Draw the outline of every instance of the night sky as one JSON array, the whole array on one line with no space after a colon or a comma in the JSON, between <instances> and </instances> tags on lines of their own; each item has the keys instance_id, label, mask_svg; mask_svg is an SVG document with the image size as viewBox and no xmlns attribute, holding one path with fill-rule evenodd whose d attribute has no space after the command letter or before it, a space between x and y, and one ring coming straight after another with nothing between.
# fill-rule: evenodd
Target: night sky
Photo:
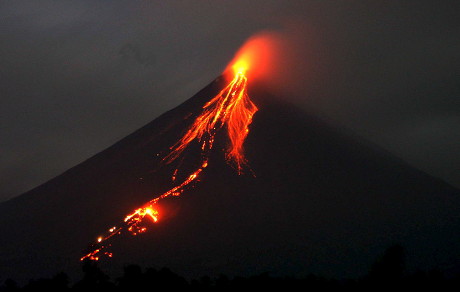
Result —
<instances>
[{"instance_id":1,"label":"night sky","mask_svg":"<svg viewBox=\"0 0 460 292\"><path fill-rule=\"evenodd\" d=\"M271 83L271 90L283 98L387 149L411 164L460 188L460 32L460 1L144 1L17 1L0 1L0 202L16 196L48 180L97 153L189 98L220 74L237 50L249 36L265 30L275 31L286 38L285 57L277 57L279 84Z\"/></svg>"}]
</instances>

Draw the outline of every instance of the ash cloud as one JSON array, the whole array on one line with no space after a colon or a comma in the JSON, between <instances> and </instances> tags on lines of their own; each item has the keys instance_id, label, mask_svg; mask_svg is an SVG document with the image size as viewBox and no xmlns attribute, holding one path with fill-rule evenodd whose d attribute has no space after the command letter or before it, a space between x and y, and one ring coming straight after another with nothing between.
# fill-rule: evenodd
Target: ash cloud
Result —
<instances>
[{"instance_id":1,"label":"ash cloud","mask_svg":"<svg viewBox=\"0 0 460 292\"><path fill-rule=\"evenodd\" d=\"M460 157L454 145L460 145L460 105L458 79L460 63L457 53L460 48L460 41L456 36L460 31L460 22L453 11L460 8L458 3L448 2L438 5L429 1L394 3L353 3L345 1L334 5L327 3L311 5L308 10L309 17L300 17L295 12L282 20L282 28L279 32L285 40L284 45L276 58L276 73L266 81L277 94L336 124L384 147L418 168L458 186L460 171L454 164L460 163Z\"/></svg>"}]
</instances>

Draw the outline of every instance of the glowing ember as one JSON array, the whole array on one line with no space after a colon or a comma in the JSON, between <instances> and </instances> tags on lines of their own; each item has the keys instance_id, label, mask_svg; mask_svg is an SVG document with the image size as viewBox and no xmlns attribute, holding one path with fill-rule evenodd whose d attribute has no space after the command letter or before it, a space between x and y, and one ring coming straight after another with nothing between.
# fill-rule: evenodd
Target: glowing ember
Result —
<instances>
[{"instance_id":1,"label":"glowing ember","mask_svg":"<svg viewBox=\"0 0 460 292\"><path fill-rule=\"evenodd\" d=\"M225 125L231 142L227 150L227 159L234 162L240 174L245 161L243 151L243 143L248 133L248 127L252 120L253 114L257 111L257 107L251 101L247 93L247 80L245 73L247 67L240 64L234 67L235 73L235 77L217 96L204 105L202 114L198 116L192 126L184 136L171 148L171 153L165 159L169 162L177 158L188 145L191 142L196 139L202 143L202 150L211 149L214 141L215 131Z\"/></svg>"},{"instance_id":2,"label":"glowing ember","mask_svg":"<svg viewBox=\"0 0 460 292\"><path fill-rule=\"evenodd\" d=\"M233 63L234 77L228 85L212 99L203 106L203 110L182 138L170 148L171 152L163 159L164 163L169 163L178 158L194 139L201 144L201 161L199 167L194 171L182 182L161 195L148 202L125 217L120 227L113 227L109 229L106 235L97 238L97 242L92 245L92 250L80 259L99 260L101 254L112 258L112 253L106 252L106 248L110 247L109 239L120 234L125 230L134 235L145 232L147 228L143 223L145 217L149 217L154 224L159 220L159 213L155 205L162 199L172 196L180 196L191 183L195 182L201 173L208 165L208 153L212 149L216 132L225 126L230 142L226 150L226 158L228 162L233 164L240 174L246 162L243 151L243 144L248 132L248 126L252 121L252 117L258 109L252 102L247 93L247 83L246 72L248 68L247 60L243 60ZM177 168L172 175L173 182L177 178Z\"/></svg>"}]
</instances>

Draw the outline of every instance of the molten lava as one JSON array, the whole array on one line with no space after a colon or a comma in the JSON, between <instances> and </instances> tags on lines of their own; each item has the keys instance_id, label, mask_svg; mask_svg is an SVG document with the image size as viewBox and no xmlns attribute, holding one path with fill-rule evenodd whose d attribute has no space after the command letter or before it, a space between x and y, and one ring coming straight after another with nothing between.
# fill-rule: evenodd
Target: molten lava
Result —
<instances>
[{"instance_id":1,"label":"molten lava","mask_svg":"<svg viewBox=\"0 0 460 292\"><path fill-rule=\"evenodd\" d=\"M253 114L257 111L257 107L251 101L247 93L247 79L245 75L246 67L235 67L235 78L217 95L211 100L203 106L203 111L201 115L197 117L194 123L188 131L171 149L171 153L166 158L168 163L177 158L182 152L193 140L197 140L202 143L202 151L210 150L214 141L215 132L225 125L231 143L226 150L227 154L227 159L235 164L239 173L241 173L242 166L245 162L243 151L243 143L248 133L248 127L252 120Z\"/></svg>"},{"instance_id":2,"label":"molten lava","mask_svg":"<svg viewBox=\"0 0 460 292\"><path fill-rule=\"evenodd\" d=\"M246 72L248 68L248 60L242 59L233 63L233 69L234 77L224 89L202 107L202 112L195 120L184 136L175 143L170 149L170 153L164 157L163 161L168 164L179 157L192 141L198 141L201 146L201 160L199 166L186 179L169 190L153 199L127 215L119 227L115 226L109 229L106 235L98 237L97 242L92 245L92 250L80 259L99 260L99 255L113 256L105 249L110 246L109 239L120 234L125 230L134 235L144 232L148 229L142 224L146 216L155 224L159 219L159 212L156 206L159 201L171 196L180 196L189 185L197 180L200 175L208 165L208 155L213 146L216 134L221 128L226 129L230 142L226 150L226 160L235 167L240 175L246 162L243 150L243 144L248 134L253 115L258 110L256 106L250 99L247 92L247 81ZM172 176L174 182L177 172L177 168Z\"/></svg>"}]
</instances>

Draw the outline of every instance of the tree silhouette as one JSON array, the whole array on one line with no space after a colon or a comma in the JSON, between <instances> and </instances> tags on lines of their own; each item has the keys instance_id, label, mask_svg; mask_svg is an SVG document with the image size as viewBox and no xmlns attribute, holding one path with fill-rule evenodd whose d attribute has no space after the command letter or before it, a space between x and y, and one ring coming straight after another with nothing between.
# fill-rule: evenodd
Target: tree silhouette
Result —
<instances>
[{"instance_id":1,"label":"tree silhouette","mask_svg":"<svg viewBox=\"0 0 460 292\"><path fill-rule=\"evenodd\" d=\"M394 245L385 250L383 254L373 264L367 276L363 278L340 280L326 278L311 274L303 278L283 277L274 277L267 273L263 273L247 277L237 276L230 278L222 274L215 278L204 276L189 281L167 268L158 269L148 268L144 271L139 265L133 264L124 267L122 276L117 278L115 282L110 281L110 277L103 272L94 261L85 261L82 266L83 278L70 287L68 276L64 273L59 273L49 279L30 280L24 287L20 287L13 279L7 279L0 287L0 292L21 291L54 291L73 290L82 291L101 290L106 291L117 290L121 291L172 290L184 291L188 290L213 291L235 291L243 289L254 290L266 290L270 289L283 291L288 290L324 290L329 291L340 290L371 291L379 289L398 288L410 290L434 290L439 291L460 289L460 273L455 277L446 278L439 270L424 271L420 270L414 273L405 273L405 252L402 246Z\"/></svg>"},{"instance_id":2,"label":"tree silhouette","mask_svg":"<svg viewBox=\"0 0 460 292\"><path fill-rule=\"evenodd\" d=\"M133 264L134 265L129 265L124 268L124 272L122 277L118 278L118 286L123 290L127 289L126 290L130 289L135 290L142 289L142 287L146 287L146 283L144 275L143 275L141 267Z\"/></svg>"},{"instance_id":3,"label":"tree silhouette","mask_svg":"<svg viewBox=\"0 0 460 292\"><path fill-rule=\"evenodd\" d=\"M4 292L14 291L18 291L20 288L16 281L15 281L12 279L8 278L8 280L7 278L2 286L0 286L0 291L6 291Z\"/></svg>"},{"instance_id":4,"label":"tree silhouette","mask_svg":"<svg viewBox=\"0 0 460 292\"><path fill-rule=\"evenodd\" d=\"M95 289L106 289L113 288L114 284L109 281L109 277L97 266L97 262L89 260L85 260L83 264L82 269L84 274L83 278L74 285L74 288L78 290Z\"/></svg>"},{"instance_id":5,"label":"tree silhouette","mask_svg":"<svg viewBox=\"0 0 460 292\"><path fill-rule=\"evenodd\" d=\"M382 257L377 260L373 265L369 273L369 279L373 282L382 285L391 285L400 282L403 277L404 273L405 265L405 252L402 246L397 244L390 247L386 249Z\"/></svg>"}]
</instances>

